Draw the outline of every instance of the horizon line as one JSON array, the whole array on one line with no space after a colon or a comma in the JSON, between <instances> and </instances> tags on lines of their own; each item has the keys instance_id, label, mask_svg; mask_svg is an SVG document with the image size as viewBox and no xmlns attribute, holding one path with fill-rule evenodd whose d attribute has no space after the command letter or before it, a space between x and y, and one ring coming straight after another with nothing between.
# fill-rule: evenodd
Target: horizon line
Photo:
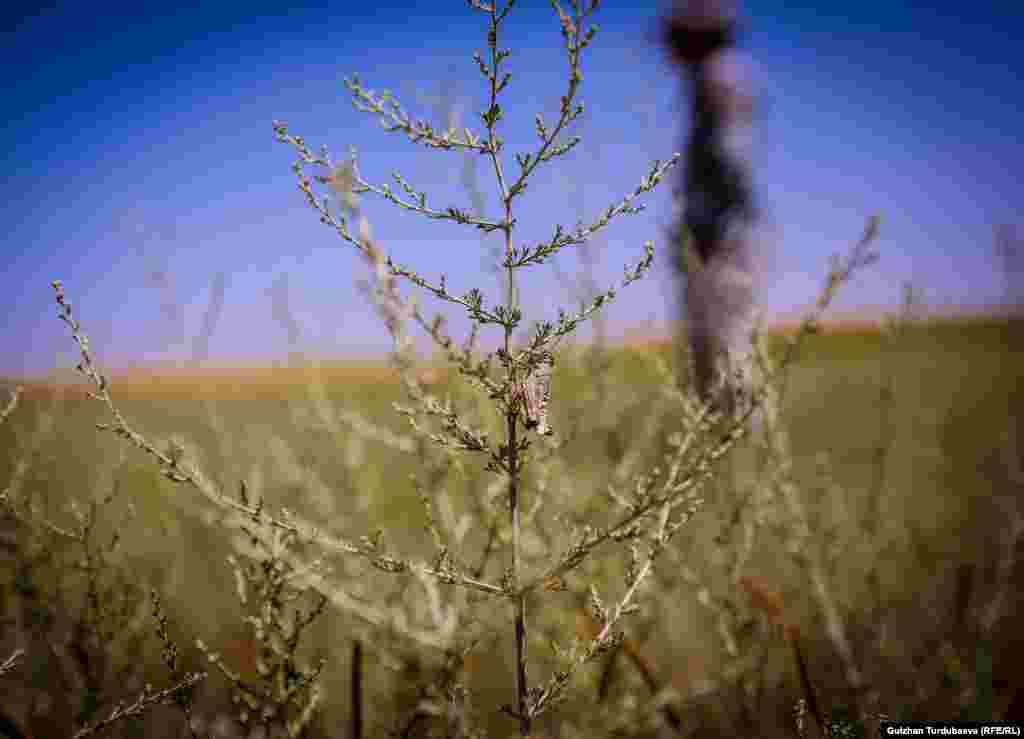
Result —
<instances>
[{"instance_id":1,"label":"horizon line","mask_svg":"<svg viewBox=\"0 0 1024 739\"><path fill-rule=\"evenodd\" d=\"M390 352L378 350L372 353L359 353L326 355L311 351L301 351L255 358L124 360L107 365L103 372L113 377L141 373L158 377L170 375L186 375L198 372L216 374L234 371L270 371L300 368L318 364L345 364L354 368L364 364L367 368L377 368L387 363ZM914 303L909 319L911 323L1001 320L1024 320L1024 302L966 305L961 304L939 305ZM880 328L885 319L898 316L901 308L884 305L869 305L852 309L828 311L818 323L822 333L871 330ZM680 332L672 328L685 321L648 321L629 325L618 324L615 330L606 332L605 338L610 345L626 348L671 343ZM802 309L765 312L762 325L770 333L787 333L797 330L810 313L813 306ZM46 371L20 375L13 373L0 373L0 383L51 382L55 375L66 371L73 372L73 368L52 368ZM584 340L569 340L569 346L592 345L596 340L591 337ZM435 363L437 358L424 356L423 365ZM422 337L426 347L433 346L428 337Z\"/></svg>"}]
</instances>

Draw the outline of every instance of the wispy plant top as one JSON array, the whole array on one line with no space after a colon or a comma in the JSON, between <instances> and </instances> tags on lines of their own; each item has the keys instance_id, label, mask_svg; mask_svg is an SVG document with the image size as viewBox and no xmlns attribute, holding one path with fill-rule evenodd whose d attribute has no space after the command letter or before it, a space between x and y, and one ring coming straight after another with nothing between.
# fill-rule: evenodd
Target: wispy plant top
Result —
<instances>
[{"instance_id":1,"label":"wispy plant top","mask_svg":"<svg viewBox=\"0 0 1024 739\"><path fill-rule=\"evenodd\" d=\"M373 193L400 208L436 220L448 220L474 227L486 233L501 232L505 237L503 266L509 286L515 283L515 270L543 263L563 249L583 245L616 217L642 212L643 206L635 201L656 186L669 168L679 161L678 153L665 162L655 161L646 175L617 203L596 214L589 224L580 222L571 228L556 223L550 239L533 245L515 245L512 237L518 221L513 215L513 201L527 189L529 179L540 165L568 154L581 141L579 136L566 136L566 129L585 109L577 99L583 78L580 69L583 52L594 38L598 27L587 22L599 3L594 0L585 6L573 0L567 13L556 0L551 3L559 19L568 63L568 79L556 122L550 123L537 113L534 123L538 142L534 150L514 153L515 173L503 158L505 141L497 134L505 113L498 99L513 78L506 68L511 50L499 48L499 34L515 2L500 5L468 0L470 8L487 16L487 52L475 52L472 57L487 86L487 102L479 115L482 129L475 131L470 128L440 130L427 121L414 119L388 91L379 93L364 86L357 75L344 80L356 109L377 116L386 131L404 135L412 142L436 149L471 152L490 161L503 212L495 216L472 213L455 205L431 206L426 193L417 189L397 171L392 174L398 190L387 184L373 184L361 175L354 151L344 162L335 162L324 146L315 154L301 136L291 135L283 122L273 123L278 140L294 145L300 157L293 168L301 189L324 223L334 227L341 237L368 255L375 249L367 232L354 234L349 225L350 217L359 217L358 195ZM489 303L477 286L456 292L450 289L444 275L432 279L381 254L386 269L394 276L404 278L443 301L462 307L476 325L496 324L510 334L523 318L510 290L504 303ZM570 333L616 295L615 286L574 311L561 310L556 320L539 321L529 347L517 359L535 356L554 341ZM630 284L648 271L654 250L648 241L638 262L626 268L621 287ZM333 209L328 199L314 190L314 181L324 186L337 198L340 209ZM318 170L311 179L306 173L308 166Z\"/></svg>"}]
</instances>

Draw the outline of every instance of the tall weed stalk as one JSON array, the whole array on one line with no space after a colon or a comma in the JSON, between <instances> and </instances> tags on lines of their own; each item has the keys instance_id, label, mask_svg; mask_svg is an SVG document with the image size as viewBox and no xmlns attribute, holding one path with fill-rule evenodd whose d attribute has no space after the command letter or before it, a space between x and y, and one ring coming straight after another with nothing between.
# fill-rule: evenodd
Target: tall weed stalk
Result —
<instances>
[{"instance_id":1,"label":"tall weed stalk","mask_svg":"<svg viewBox=\"0 0 1024 739\"><path fill-rule=\"evenodd\" d=\"M478 129L438 128L410 117L391 95L366 88L356 76L345 81L354 105L412 143L442 152L461 152L486 162L498 190L499 213L487 216L480 196L470 209L428 204L428 196L395 172L395 188L364 178L354 152L340 162L275 121L275 137L298 154L293 167L300 191L321 222L362 255L372 277L363 288L391 335L407 404L395 406L409 428L399 434L380 419L334 408L322 378L314 378L309 412L294 419L345 439L343 464L355 480L370 441L416 460L409 493L420 502L429 555L404 554L381 528L342 534L345 519L334 502L321 500L322 524L290 506L275 506L244 478L224 487L209 477L185 444L160 445L138 430L115 403L111 381L100 370L61 283L53 283L59 312L80 350L79 370L110 417L101 427L148 456L168 481L198 493L234 535L232 563L241 604L260 650L255 676L245 677L204 644L199 647L230 683L249 731L259 724L268 735L306 736L324 695L317 685L324 663L306 666L296 656L299 635L328 605L347 617L353 633L351 736L381 718L363 714L364 648L396 672L426 683L410 693L390 724L396 735L409 736L427 724L446 736L480 736L466 681L474 660L501 641L512 645L513 700L502 707L521 737L535 735L573 684L587 681L589 664L603 662L598 693L604 706L589 719L685 731L685 719L672 703L681 697L640 644L625 634L626 616L649 623L638 607L645 593L687 588L715 618L724 653L735 661L712 680L722 686L747 678L776 631L792 649L803 692L798 717L803 726L809 710L822 734L832 725L809 675L804 641L784 597L746 571L757 541L777 525L855 694L860 720L870 716L867 675L830 582L832 555L817 548L807 499L793 473L793 454L781 419L789 368L843 284L874 260L875 219L849 254L833 263L813 312L781 349L755 332L752 359L756 382L728 418L699 400L670 366L656 358L658 402L637 434L617 440L610 476L593 484L568 457L574 439L594 430L570 418L573 403L561 386L574 362L561 343L650 270L655 253L649 241L616 285L595 291L581 307L538 320L518 346L515 332L528 320L518 290L533 270L574 249L585 249L610 223L643 210L640 201L680 159L655 162L621 200L571 229L555 223L550 238L534 245L516 243L517 205L536 171L570 153L580 140L566 132L581 114L582 60L598 29L589 22L598 2L551 2L562 32L568 76L556 121L535 117L536 147L507 161L499 131L505 115L499 100L512 79L500 40L513 5L468 1L486 26L487 51L473 56L487 91ZM500 237L500 298L492 301L478 285L459 289L394 260L372 233L359 199L373 195L405 211ZM732 592L712 587L675 544L712 502L733 504L737 539L724 538L704 556L723 564ZM765 466L751 491L718 501L718 470L762 407ZM166 666L178 686L159 693L147 689L134 708L118 707L105 721L82 728L88 733L161 701L176 704L196 733L189 692L198 675L183 676L157 594L152 599ZM402 494L344 483L339 491L312 475L296 475L322 499L349 496L357 509ZM412 330L425 332L451 370L445 398L419 367ZM461 342L451 337L441 316L431 316L402 290L407 285L466 315L472 328ZM651 699L612 704L615 657L626 654ZM274 462L290 470L302 464L286 447L273 446ZM0 498L11 512L29 518L13 485ZM753 643L743 634L759 612L766 622ZM477 342L484 333L495 333L499 349L484 353ZM204 354L217 315L211 313L196 354ZM309 590L316 593L311 608L287 607ZM19 669L16 653L0 664L0 677ZM440 659L422 659L396 642L433 652ZM2 421L16 412L17 394L3 410ZM753 682L741 684L742 714ZM208 407L211 424L223 430L223 420ZM284 306L277 317L295 331Z\"/></svg>"}]
</instances>

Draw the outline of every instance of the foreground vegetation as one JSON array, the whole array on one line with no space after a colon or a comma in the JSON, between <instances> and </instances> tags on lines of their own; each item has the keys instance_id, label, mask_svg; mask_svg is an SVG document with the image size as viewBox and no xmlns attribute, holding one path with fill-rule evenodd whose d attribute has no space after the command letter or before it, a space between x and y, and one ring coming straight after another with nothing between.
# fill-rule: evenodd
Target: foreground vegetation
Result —
<instances>
[{"instance_id":1,"label":"foreground vegetation","mask_svg":"<svg viewBox=\"0 0 1024 739\"><path fill-rule=\"evenodd\" d=\"M1009 543L1020 498L1021 326L1006 321L912 325L897 339L869 330L809 337L791 378L783 419L792 440L793 477L808 496L815 517L807 547L829 548L829 581L879 713L895 717L938 718L1008 716L1020 711L1019 642L1005 616L1019 606L1020 574ZM158 587L185 671L209 670L197 638L241 673L257 678L258 639L244 626L227 559L243 545L218 534L202 504L116 441L93 432L97 412L79 385L28 383L0 431L6 497L22 502L3 516L1 653L26 652L4 677L4 711L34 736L70 736L78 725L107 716L116 700L134 701L145 683L167 685L147 588ZM617 650L589 670L544 734L565 735L623 716L623 736L649 735L653 725L678 723L683 735L743 732L790 735L803 689L781 623L799 631L809 679L822 712L852 717L854 702L806 581L778 538L765 537L738 578L729 554L755 510L746 501L758 479L755 439L749 441L714 476L717 499L700 514L694 533L670 553ZM388 531L395 549L430 556L432 540L422 527L423 507L409 476L427 484L415 444L388 406L402 395L392 369L336 366L322 371L328 382L318 387L316 367L294 370L276 383L272 371L212 392L196 377L191 400L150 378L143 389L122 377L124 414L153 435L193 445L212 479L247 479L251 496L358 528L373 523ZM324 699L308 736L337 736L352 725L352 644L362 644L362 696L366 736L413 725L411 736L435 731L446 680L460 683L471 697L471 716L493 736L510 728L490 709L504 701L511 660L501 642L480 641L464 656L423 646L395 625L372 626L353 608L330 612L313 623L299 650L307 660L324 659ZM601 483L622 474L626 451L663 404L656 360L675 361L669 348L594 349L559 364L554 386L574 389L553 406L555 428L579 429L559 452L574 479L571 488L559 476L545 483L581 510L602 506ZM195 726L214 735L237 735L227 678L213 674L196 688ZM546 609L534 611L541 634L588 631L571 581ZM476 504L467 493L487 485L465 467L440 501L439 515L458 522ZM181 735L166 706L136 721L145 736ZM66 507L77 500L88 523L80 540ZM456 377L441 375L432 391L458 393ZM368 590L387 588L387 578L362 571ZM483 549L488 531L466 531ZM121 538L112 554L104 555L115 529ZM120 523L133 507L132 525ZM403 584L385 602L402 597Z\"/></svg>"},{"instance_id":2,"label":"foreground vegetation","mask_svg":"<svg viewBox=\"0 0 1024 739\"><path fill-rule=\"evenodd\" d=\"M81 356L74 377L12 390L0 430L1 615L0 730L11 736L446 736L873 735L881 717L1004 717L1022 709L1011 615L1019 604L1021 518L1020 343L1015 324L913 325L914 296L884 333L814 334L838 290L874 261L875 219L848 253L834 260L814 309L793 336L753 335L749 388L727 417L699 401L689 384L689 357L673 350L573 346L568 339L650 269L656 249L647 241L615 285L590 289L575 309L531 317L518 292L537 267L590 243L611 221L628 218L680 157L652 163L616 204L570 230L556 223L549 241L527 246L514 239L517 205L532 173L574 149L582 54L594 38L593 3L553 4L562 33L569 74L556 121L535 118L536 148L505 161L498 98L510 80L498 38L511 8L469 0L487 27L487 51L473 57L487 88L480 130L440 130L410 118L392 98L346 80L355 105L419 146L463 151L487 163L497 186L500 214L436 207L396 172L397 192L364 179L353 155L339 163L275 121L274 133L293 155L298 188L321 222L363 257L371 278L364 290L394 342L393 374L309 366L278 380L274 374L108 377L61 282L53 282L58 314ZM396 263L371 232L358 198L372 195L431 220L447 220L496 238L500 299ZM427 315L403 290L414 287L469 322L468 336L452 337L443 315ZM414 350L413 330L430 337L438 353L429 369ZM498 351L480 351L477 339L486 332Z\"/></svg>"}]
</instances>

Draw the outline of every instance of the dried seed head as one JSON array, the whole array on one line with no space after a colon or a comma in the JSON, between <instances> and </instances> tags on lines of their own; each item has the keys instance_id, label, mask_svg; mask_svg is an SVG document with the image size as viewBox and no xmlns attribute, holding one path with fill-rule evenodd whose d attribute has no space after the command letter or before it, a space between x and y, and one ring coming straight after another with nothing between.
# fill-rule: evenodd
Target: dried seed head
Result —
<instances>
[{"instance_id":1,"label":"dried seed head","mask_svg":"<svg viewBox=\"0 0 1024 739\"><path fill-rule=\"evenodd\" d=\"M516 393L523 405L525 411L527 428L536 429L538 434L551 435L554 430L547 424L547 415L551 394L551 373L554 362L551 352L543 352L534 358L526 380L517 383Z\"/></svg>"}]
</instances>

